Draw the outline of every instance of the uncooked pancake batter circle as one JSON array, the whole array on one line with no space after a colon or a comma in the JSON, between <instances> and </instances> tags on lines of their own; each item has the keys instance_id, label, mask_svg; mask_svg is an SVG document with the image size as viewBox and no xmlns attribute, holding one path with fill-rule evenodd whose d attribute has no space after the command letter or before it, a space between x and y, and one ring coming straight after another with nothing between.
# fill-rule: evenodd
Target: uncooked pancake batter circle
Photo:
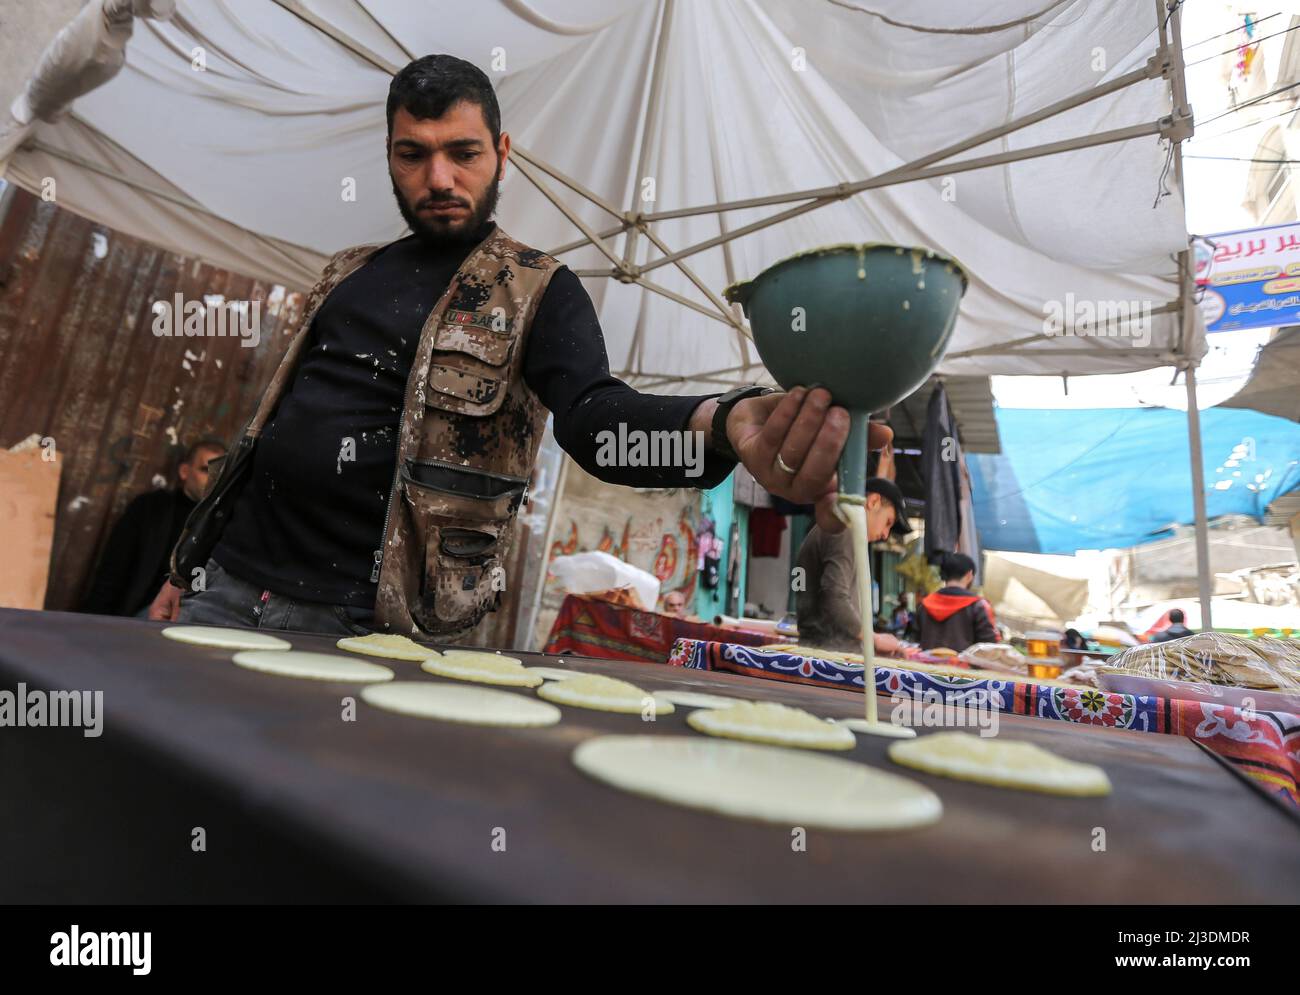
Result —
<instances>
[{"instance_id":1,"label":"uncooked pancake batter circle","mask_svg":"<svg viewBox=\"0 0 1300 995\"><path fill-rule=\"evenodd\" d=\"M541 727L558 724L562 712L553 705L514 693L473 686L420 681L399 681L368 686L361 691L362 700L375 707L409 716L466 724L514 727Z\"/></svg>"},{"instance_id":2,"label":"uncooked pancake batter circle","mask_svg":"<svg viewBox=\"0 0 1300 995\"><path fill-rule=\"evenodd\" d=\"M933 824L942 816L942 804L935 793L911 780L840 758L764 746L691 737L618 735L597 737L581 743L573 753L573 763L587 775L622 790L670 803L732 817L791 826L851 831L908 829Z\"/></svg>"},{"instance_id":3,"label":"uncooked pancake batter circle","mask_svg":"<svg viewBox=\"0 0 1300 995\"><path fill-rule=\"evenodd\" d=\"M295 651L247 650L234 654L233 662L242 668L267 674L306 679L351 682L379 682L392 680L395 674L388 667L362 660L335 654Z\"/></svg>"},{"instance_id":4,"label":"uncooked pancake batter circle","mask_svg":"<svg viewBox=\"0 0 1300 995\"><path fill-rule=\"evenodd\" d=\"M292 647L288 641L259 631L232 627L185 625L165 627L161 632L164 637L189 644L231 649L262 650L288 650Z\"/></svg>"},{"instance_id":5,"label":"uncooked pancake batter circle","mask_svg":"<svg viewBox=\"0 0 1300 995\"><path fill-rule=\"evenodd\" d=\"M406 636L398 634L372 633L364 636L346 637L338 640L336 645L339 649L383 658L419 662L439 655L436 650L423 646Z\"/></svg>"}]
</instances>

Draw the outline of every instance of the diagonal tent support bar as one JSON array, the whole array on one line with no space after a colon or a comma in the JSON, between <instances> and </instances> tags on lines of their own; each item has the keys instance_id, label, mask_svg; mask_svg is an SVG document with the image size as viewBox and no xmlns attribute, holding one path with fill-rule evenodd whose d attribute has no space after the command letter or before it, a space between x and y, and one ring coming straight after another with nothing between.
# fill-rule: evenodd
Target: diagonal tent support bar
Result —
<instances>
[{"instance_id":1,"label":"diagonal tent support bar","mask_svg":"<svg viewBox=\"0 0 1300 995\"><path fill-rule=\"evenodd\" d=\"M299 0L273 0L276 4L333 40L376 68L386 72L390 75L396 75L400 68L345 34L339 29L315 13Z\"/></svg>"},{"instance_id":2,"label":"diagonal tent support bar","mask_svg":"<svg viewBox=\"0 0 1300 995\"><path fill-rule=\"evenodd\" d=\"M752 341L752 335L731 309L724 303L690 267L679 260L674 264L708 299L722 315L724 321L731 325L739 334ZM636 226L659 251L667 255L671 250L654 234L646 223L640 221Z\"/></svg>"},{"instance_id":3,"label":"diagonal tent support bar","mask_svg":"<svg viewBox=\"0 0 1300 995\"><path fill-rule=\"evenodd\" d=\"M691 300L667 288L652 282L639 275L633 281L638 285L650 290L713 319L728 325L732 325L732 320L729 314L719 312L702 304Z\"/></svg>"},{"instance_id":4,"label":"diagonal tent support bar","mask_svg":"<svg viewBox=\"0 0 1300 995\"><path fill-rule=\"evenodd\" d=\"M615 275L625 282L633 279L633 275L626 270L623 263L596 233L570 208L550 188L525 160L521 156L515 163L517 169L573 224L579 229L598 250L608 258L615 268Z\"/></svg>"},{"instance_id":5,"label":"diagonal tent support bar","mask_svg":"<svg viewBox=\"0 0 1300 995\"><path fill-rule=\"evenodd\" d=\"M587 238L582 238L548 250L548 255L557 256L591 244L591 240ZM597 233L599 238L606 239L625 231L634 223L629 220L624 220L618 225L609 227ZM598 272L592 271L587 274L593 276L602 275L604 271ZM516 150L512 147L512 154Z\"/></svg>"},{"instance_id":6,"label":"diagonal tent support bar","mask_svg":"<svg viewBox=\"0 0 1300 995\"><path fill-rule=\"evenodd\" d=\"M622 282L632 282L725 324L732 325L734 320L729 312L718 302L717 311L682 296L664 287L644 279L639 272L628 268L582 219L558 197L534 170L527 159L521 157L516 163L516 168L581 231L614 265ZM688 276L698 282L697 277L687 269ZM709 293L701 281L696 284ZM578 275L583 275L583 271L579 271Z\"/></svg>"},{"instance_id":7,"label":"diagonal tent support bar","mask_svg":"<svg viewBox=\"0 0 1300 995\"><path fill-rule=\"evenodd\" d=\"M663 79L663 68L667 50L666 39L670 31L673 12L673 0L663 0L659 21L655 36L655 45L644 118L642 124L636 168L633 177L632 196L634 203L646 175L650 153L652 128L658 118ZM646 229L639 224L627 230L624 248L624 263L630 268L635 266L637 236ZM634 343L634 352L639 348L639 343Z\"/></svg>"},{"instance_id":8,"label":"diagonal tent support bar","mask_svg":"<svg viewBox=\"0 0 1300 995\"><path fill-rule=\"evenodd\" d=\"M1070 350L1052 348L1052 354L1094 355L1105 350L1099 341L1119 337L1093 333L1094 325L1075 325L1052 336L1044 331L1009 341L947 354L947 359L960 359L988 355L1001 355L1034 351L1023 347L1047 340L1077 338L1087 346ZM1139 318L1171 313L1182 313L1181 300L1154 308ZM1169 349L1134 348L1133 355L1175 356ZM1105 329L1113 327L1114 323L1107 322L1099 328ZM1135 318L1120 318L1120 324Z\"/></svg>"},{"instance_id":9,"label":"diagonal tent support bar","mask_svg":"<svg viewBox=\"0 0 1300 995\"><path fill-rule=\"evenodd\" d=\"M547 174L585 199L604 210L616 218L623 219L625 214L610 203L558 169L521 148L513 146L510 153L510 159L520 159ZM621 228L610 232L615 235ZM590 239L582 243L588 244Z\"/></svg>"}]
</instances>

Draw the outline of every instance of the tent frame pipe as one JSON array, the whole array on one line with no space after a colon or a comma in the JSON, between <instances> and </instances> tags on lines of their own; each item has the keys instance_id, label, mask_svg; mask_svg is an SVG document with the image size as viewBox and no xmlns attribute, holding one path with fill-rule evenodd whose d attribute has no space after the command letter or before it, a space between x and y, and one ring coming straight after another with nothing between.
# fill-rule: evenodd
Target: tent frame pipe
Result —
<instances>
[{"instance_id":1,"label":"tent frame pipe","mask_svg":"<svg viewBox=\"0 0 1300 995\"><path fill-rule=\"evenodd\" d=\"M399 67L348 36L329 22L317 15L298 0L273 0L276 4L317 30L327 35L336 42L376 68L394 76L400 71ZM384 33L388 34L385 28Z\"/></svg>"},{"instance_id":2,"label":"tent frame pipe","mask_svg":"<svg viewBox=\"0 0 1300 995\"><path fill-rule=\"evenodd\" d=\"M641 134L631 196L634 206L648 166L650 153L651 129L658 117L664 64L667 48L665 37L670 29L673 10L673 0L663 0L655 40L655 47L645 113ZM638 224L628 227L624 247L624 263L630 269L635 266L636 241L640 230ZM633 220L636 216L630 211L628 217Z\"/></svg>"},{"instance_id":3,"label":"tent frame pipe","mask_svg":"<svg viewBox=\"0 0 1300 995\"><path fill-rule=\"evenodd\" d=\"M679 260L675 264L680 271L697 287L722 314L727 322L744 338L752 341L752 334L740 319L692 269ZM636 226L660 251L667 255L670 250L653 232L645 222L638 222ZM723 249L727 259L728 278L732 279L727 245L723 244ZM651 286L642 277L638 276L637 282L645 286Z\"/></svg>"},{"instance_id":4,"label":"tent frame pipe","mask_svg":"<svg viewBox=\"0 0 1300 995\"><path fill-rule=\"evenodd\" d=\"M608 258L615 268L615 272L621 275L624 271L622 262L597 234L534 172L532 166L521 156L515 163L517 169L576 227L585 235L598 250Z\"/></svg>"},{"instance_id":5,"label":"tent frame pipe","mask_svg":"<svg viewBox=\"0 0 1300 995\"><path fill-rule=\"evenodd\" d=\"M1189 451L1195 531L1198 589L1202 630L1212 629L1212 580L1202 437L1197 394L1196 371L1199 361L1191 356L1190 348L1194 330L1193 270L1190 251L1185 249L1179 255L1179 269L1181 314L1179 352L1183 355L1188 419ZM1181 3L1177 0L1156 1L1161 49L1172 53L1171 85L1176 115L1190 121L1191 113L1188 106L1181 33ZM1175 179L1181 196L1185 194L1183 166L1182 138L1174 138L1174 163Z\"/></svg>"}]
</instances>

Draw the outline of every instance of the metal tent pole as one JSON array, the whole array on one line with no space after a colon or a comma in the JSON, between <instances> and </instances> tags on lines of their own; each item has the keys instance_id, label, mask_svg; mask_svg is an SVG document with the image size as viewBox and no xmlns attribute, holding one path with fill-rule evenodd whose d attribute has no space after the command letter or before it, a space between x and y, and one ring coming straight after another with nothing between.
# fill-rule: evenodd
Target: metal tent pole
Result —
<instances>
[{"instance_id":1,"label":"metal tent pole","mask_svg":"<svg viewBox=\"0 0 1300 995\"><path fill-rule=\"evenodd\" d=\"M1186 392L1190 463L1195 531L1198 591L1201 614L1201 630L1212 629L1212 579L1209 546L1202 441L1196 383L1197 360L1190 354L1194 334L1193 263L1189 250L1179 253L1179 269L1181 317L1179 350L1183 355ZM1170 80L1176 117L1190 120L1181 37L1181 2L1169 0L1166 4L1157 3L1157 16L1166 18L1169 31L1166 39L1165 20L1159 23L1161 48L1168 47L1171 65ZM1181 138L1174 137L1174 176L1181 196L1185 196Z\"/></svg>"},{"instance_id":2,"label":"metal tent pole","mask_svg":"<svg viewBox=\"0 0 1300 995\"><path fill-rule=\"evenodd\" d=\"M1201 430L1197 401L1195 364L1189 363L1185 369L1185 380L1188 404L1188 429L1195 525L1195 536L1198 582L1198 594L1201 612L1201 630L1212 629L1211 600L1212 596L1209 547Z\"/></svg>"}]
</instances>

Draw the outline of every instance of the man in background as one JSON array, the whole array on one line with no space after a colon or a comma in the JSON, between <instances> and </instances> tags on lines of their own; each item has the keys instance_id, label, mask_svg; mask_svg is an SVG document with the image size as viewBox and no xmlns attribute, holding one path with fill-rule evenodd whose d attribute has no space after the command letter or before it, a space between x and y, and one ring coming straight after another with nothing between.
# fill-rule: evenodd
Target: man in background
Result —
<instances>
[{"instance_id":1,"label":"man in background","mask_svg":"<svg viewBox=\"0 0 1300 995\"><path fill-rule=\"evenodd\" d=\"M699 618L688 610L686 595L682 590L673 590L662 596L661 601L660 613L691 622L699 622Z\"/></svg>"},{"instance_id":2,"label":"man in background","mask_svg":"<svg viewBox=\"0 0 1300 995\"><path fill-rule=\"evenodd\" d=\"M1169 626L1151 636L1151 642L1164 642L1192 635L1194 631L1185 625L1185 614L1181 609L1175 608L1169 612Z\"/></svg>"},{"instance_id":3,"label":"man in background","mask_svg":"<svg viewBox=\"0 0 1300 995\"><path fill-rule=\"evenodd\" d=\"M796 604L800 643L814 648L853 652L861 652L864 621L859 605L856 564L851 529L833 535L814 525L800 547L796 563L803 572L803 590L797 591ZM906 517L903 495L893 481L873 476L866 481L866 501L869 541L881 541L893 532L904 537L912 531ZM899 639L888 633L874 633L875 652L893 652L899 648ZM869 617L872 606L866 606Z\"/></svg>"},{"instance_id":4,"label":"man in background","mask_svg":"<svg viewBox=\"0 0 1300 995\"><path fill-rule=\"evenodd\" d=\"M1000 641L990 603L969 589L974 582L975 562L968 556L958 552L943 552L939 564L939 572L945 586L923 598L917 612L920 645L923 650L946 648L959 653L976 643Z\"/></svg>"},{"instance_id":5,"label":"man in background","mask_svg":"<svg viewBox=\"0 0 1300 995\"><path fill-rule=\"evenodd\" d=\"M176 471L176 487L169 489L158 489L139 495L130 502L113 528L90 588L82 604L82 611L95 614L145 617L145 611L168 574L170 555L187 517L203 494L209 479L209 463L225 454L225 444L215 438L203 438L190 445L182 455Z\"/></svg>"}]
</instances>

